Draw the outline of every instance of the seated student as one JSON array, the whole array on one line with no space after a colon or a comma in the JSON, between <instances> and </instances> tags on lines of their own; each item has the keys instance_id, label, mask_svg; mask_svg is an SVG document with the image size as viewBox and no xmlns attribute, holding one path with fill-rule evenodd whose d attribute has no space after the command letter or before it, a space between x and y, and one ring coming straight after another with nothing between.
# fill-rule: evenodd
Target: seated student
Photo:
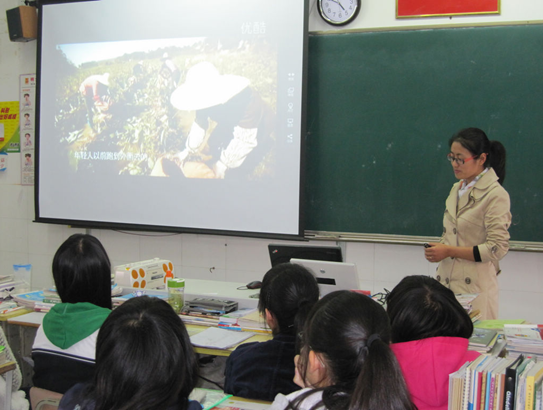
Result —
<instances>
[{"instance_id":1,"label":"seated student","mask_svg":"<svg viewBox=\"0 0 543 410\"><path fill-rule=\"evenodd\" d=\"M387 295L387 311L391 322L392 332L392 348L400 364L410 392L412 400L419 410L432 409L447 409L449 374L455 372L468 361L472 361L480 355L476 352L468 350L468 340L473 331L472 321L455 297L452 291L433 278L426 276L407 276Z\"/></svg>"},{"instance_id":2,"label":"seated student","mask_svg":"<svg viewBox=\"0 0 543 410\"><path fill-rule=\"evenodd\" d=\"M303 389L286 396L279 394L271 406L271 410L291 409L296 410L324 409L375 410L414 410L401 370L389 346L390 328L387 314L380 305L367 296L352 291L336 291L324 296L314 307L310 313L301 336L301 355L297 358L296 381Z\"/></svg>"},{"instance_id":3,"label":"seated student","mask_svg":"<svg viewBox=\"0 0 543 410\"><path fill-rule=\"evenodd\" d=\"M299 388L293 381L296 334L301 330L305 317L319 297L318 285L314 276L306 269L299 265L286 263L275 266L265 274L260 292L258 309L273 332L273 340L261 343L260 342L241 344L227 359L225 373L225 392L241 397L271 401L277 393L289 394Z\"/></svg>"},{"instance_id":4,"label":"seated student","mask_svg":"<svg viewBox=\"0 0 543 410\"><path fill-rule=\"evenodd\" d=\"M182 321L169 304L163 300L155 297L141 296L129 300L114 310L104 323L99 333L96 348L96 371L92 382L77 384L64 395L60 403L59 410L114 410L127 409L150 410L202 410L201 406L198 402L189 400L188 396L195 386L198 378L198 362L186 329Z\"/></svg>"},{"instance_id":5,"label":"seated student","mask_svg":"<svg viewBox=\"0 0 543 410\"><path fill-rule=\"evenodd\" d=\"M34 361L34 371L33 382L34 386L64 394L74 384L92 379L94 369L95 347L98 330L111 311L111 270L110 261L101 243L94 236L83 234L73 234L58 249L53 260L52 269L55 285L62 303L56 305L45 315L42 326L38 329L32 349L32 357Z\"/></svg>"}]
</instances>

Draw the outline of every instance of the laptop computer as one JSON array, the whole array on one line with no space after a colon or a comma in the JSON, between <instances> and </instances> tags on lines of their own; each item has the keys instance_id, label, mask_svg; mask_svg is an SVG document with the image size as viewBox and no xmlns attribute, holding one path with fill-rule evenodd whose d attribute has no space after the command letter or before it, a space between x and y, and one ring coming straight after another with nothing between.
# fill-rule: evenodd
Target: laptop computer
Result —
<instances>
[{"instance_id":1,"label":"laptop computer","mask_svg":"<svg viewBox=\"0 0 543 410\"><path fill-rule=\"evenodd\" d=\"M302 265L314 274L318 282L321 296L323 296L333 291L340 290L347 290L360 289L356 265L352 263L334 262L313 260L297 259L291 259L290 262L296 264Z\"/></svg>"},{"instance_id":2,"label":"laptop computer","mask_svg":"<svg viewBox=\"0 0 543 410\"><path fill-rule=\"evenodd\" d=\"M304 245L280 244L269 244L268 247L269 254L272 267L276 266L277 264L289 262L292 258L310 260L321 260L328 261L343 262L342 252L340 246Z\"/></svg>"}]
</instances>

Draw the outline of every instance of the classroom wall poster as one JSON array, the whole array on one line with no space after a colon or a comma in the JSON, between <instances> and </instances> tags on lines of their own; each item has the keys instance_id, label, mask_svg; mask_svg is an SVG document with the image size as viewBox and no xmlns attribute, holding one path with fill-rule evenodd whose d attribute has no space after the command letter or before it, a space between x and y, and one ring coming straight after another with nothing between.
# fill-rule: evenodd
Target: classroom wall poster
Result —
<instances>
[{"instance_id":1,"label":"classroom wall poster","mask_svg":"<svg viewBox=\"0 0 543 410\"><path fill-rule=\"evenodd\" d=\"M9 101L7 102L0 102L0 152L16 153L20 151L19 122L19 101Z\"/></svg>"},{"instance_id":2,"label":"classroom wall poster","mask_svg":"<svg viewBox=\"0 0 543 410\"><path fill-rule=\"evenodd\" d=\"M438 16L467 15L482 14L500 14L500 0L446 0L442 1L430 0L396 0L396 18L403 18L425 17Z\"/></svg>"},{"instance_id":3,"label":"classroom wall poster","mask_svg":"<svg viewBox=\"0 0 543 410\"><path fill-rule=\"evenodd\" d=\"M20 76L20 113L19 120L21 156L21 185L34 185L34 163L35 157L34 153L35 139L35 106L36 84L36 74L26 74Z\"/></svg>"}]
</instances>

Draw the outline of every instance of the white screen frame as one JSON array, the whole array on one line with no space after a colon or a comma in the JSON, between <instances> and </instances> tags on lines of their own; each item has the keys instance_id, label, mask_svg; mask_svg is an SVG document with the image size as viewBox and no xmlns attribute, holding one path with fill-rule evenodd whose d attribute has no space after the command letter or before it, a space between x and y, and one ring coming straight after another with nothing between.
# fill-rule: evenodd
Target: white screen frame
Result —
<instances>
[{"instance_id":1,"label":"white screen frame","mask_svg":"<svg viewBox=\"0 0 543 410\"><path fill-rule=\"evenodd\" d=\"M40 6L40 35L38 47L38 60L36 194L36 221L99 228L226 234L275 238L298 238L303 236L303 158L305 126L305 106L307 59L307 25L308 1L297 7L296 20L292 17L292 3L281 0L291 11L285 15L277 1L272 7L265 1L258 0L259 17L243 15L248 8L242 5L255 0L239 0L227 3L221 0L205 1L207 26L192 13L183 15L180 11L195 3L184 0L173 2L166 0L102 0L86 2L43 2ZM289 73L296 72L296 84L293 97L277 92L277 140L282 145L281 158L276 169L277 178L260 183L249 182L243 186L227 180L187 180L175 186L168 178L156 178L145 176L121 176L68 174L57 154L62 148L57 142L59 137L55 122L58 111L51 99L57 83L55 67L46 57L58 44L94 42L131 41L146 38L175 38L200 35L202 30L216 28L219 21L225 21L225 30L238 29L243 22L270 18L271 10L275 10L275 21L265 21L267 31L281 34L286 27L294 26L293 38L281 37L278 41L277 89L289 86ZM97 24L95 19L88 19L88 13L113 15L112 20L89 36L88 32ZM281 166L283 161L298 164L297 169L285 169ZM238 10L237 20L222 18L233 10ZM104 13L104 7L114 4L117 13ZM295 109L294 119L286 110L291 101ZM143 32L135 33L132 27L143 26L147 26ZM191 200L187 201L187 195L174 195L178 190L189 194ZM196 33L188 34L191 27L195 27Z\"/></svg>"}]
</instances>

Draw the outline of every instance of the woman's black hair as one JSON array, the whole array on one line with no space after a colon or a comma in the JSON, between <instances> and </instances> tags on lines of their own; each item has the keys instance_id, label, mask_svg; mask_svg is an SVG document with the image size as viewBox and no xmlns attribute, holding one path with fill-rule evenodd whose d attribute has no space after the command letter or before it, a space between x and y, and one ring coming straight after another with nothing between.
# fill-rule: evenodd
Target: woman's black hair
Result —
<instances>
[{"instance_id":1,"label":"woman's black hair","mask_svg":"<svg viewBox=\"0 0 543 410\"><path fill-rule=\"evenodd\" d=\"M102 307L112 309L111 294L111 266L109 258L104 248L98 239L93 236L85 234L74 234L67 239L58 249L53 259L52 270L56 289L63 303L72 303L87 302Z\"/></svg>"},{"instance_id":2,"label":"woman's black hair","mask_svg":"<svg viewBox=\"0 0 543 410\"><path fill-rule=\"evenodd\" d=\"M314 389L297 397L288 407L292 409L300 408L306 398L317 391L322 391L322 401L316 404L313 409L323 405L327 410L376 410L411 410L415 408L410 399L409 393L399 365L389 345L390 337L390 327L387 315L383 308L368 296L349 291L336 291L325 296L315 305L306 321L302 337L303 346L300 361L300 373L305 379L309 350L321 355L331 385L318 389Z\"/></svg>"},{"instance_id":3,"label":"woman's black hair","mask_svg":"<svg viewBox=\"0 0 543 410\"><path fill-rule=\"evenodd\" d=\"M423 339L433 337L455 337L470 338L473 332L473 324L468 314L458 301L452 291L433 278L420 275L414 275L403 278L400 282L387 296L387 312L390 319L392 330L392 342L397 343Z\"/></svg>"},{"instance_id":4,"label":"woman's black hair","mask_svg":"<svg viewBox=\"0 0 543 410\"><path fill-rule=\"evenodd\" d=\"M449 146L450 148L455 141L459 143L472 154L477 157L483 153L487 153L487 158L484 164L484 167L492 167L499 178L500 184L503 184L506 174L506 151L504 146L498 141L490 141L484 131L478 128L472 128L463 129L454 134L449 141Z\"/></svg>"},{"instance_id":5,"label":"woman's black hair","mask_svg":"<svg viewBox=\"0 0 543 410\"><path fill-rule=\"evenodd\" d=\"M264 275L260 292L258 307L260 314L264 315L267 308L277 321L278 329L273 330L277 333L296 335L302 328L308 313L319 298L319 289L315 277L304 267L300 265L288 263L284 263L275 266Z\"/></svg>"},{"instance_id":6,"label":"woman's black hair","mask_svg":"<svg viewBox=\"0 0 543 410\"><path fill-rule=\"evenodd\" d=\"M181 410L186 410L188 406L188 396L196 385L198 374L197 359L184 324L168 303L161 299L153 297L141 296L129 300L113 311L102 325L97 338L95 375L92 383L85 393L87 399L82 405L82 409L90 407L96 410L146 410L163 409L179 405Z\"/></svg>"}]
</instances>

